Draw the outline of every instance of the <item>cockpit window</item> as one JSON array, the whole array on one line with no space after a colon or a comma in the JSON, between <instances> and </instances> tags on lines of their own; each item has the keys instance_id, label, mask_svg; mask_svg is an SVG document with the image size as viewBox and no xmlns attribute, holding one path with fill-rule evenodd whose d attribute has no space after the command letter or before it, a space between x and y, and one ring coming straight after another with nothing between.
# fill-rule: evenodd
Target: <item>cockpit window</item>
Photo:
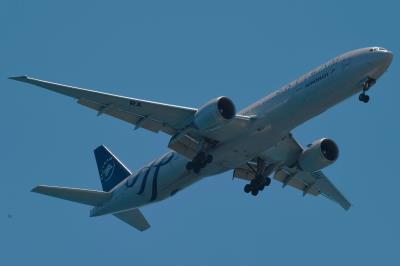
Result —
<instances>
[{"instance_id":1,"label":"cockpit window","mask_svg":"<svg viewBox=\"0 0 400 266\"><path fill-rule=\"evenodd\" d=\"M386 49L381 47L373 47L369 49L370 52L381 51L386 51Z\"/></svg>"}]
</instances>

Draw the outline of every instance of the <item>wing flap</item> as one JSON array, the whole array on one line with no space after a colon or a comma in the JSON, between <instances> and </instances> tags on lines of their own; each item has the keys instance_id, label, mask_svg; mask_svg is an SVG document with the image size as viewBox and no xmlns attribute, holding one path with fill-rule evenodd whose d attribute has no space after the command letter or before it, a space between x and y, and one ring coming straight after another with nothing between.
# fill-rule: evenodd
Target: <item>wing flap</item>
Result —
<instances>
[{"instance_id":1,"label":"wing flap","mask_svg":"<svg viewBox=\"0 0 400 266\"><path fill-rule=\"evenodd\" d=\"M328 178L322 171L311 173L298 170L291 169L291 171L284 169L276 172L274 178L284 184L284 186L288 185L300 190L303 191L303 195L310 194L315 196L322 195L331 200L339 204L343 209L348 210L351 206L351 204L345 197Z\"/></svg>"},{"instance_id":2,"label":"wing flap","mask_svg":"<svg viewBox=\"0 0 400 266\"><path fill-rule=\"evenodd\" d=\"M351 206L351 204L345 197L330 181L322 172L317 172L313 174L315 175L317 179L317 183L316 184L320 193L329 199L330 199L336 202L346 210L348 210Z\"/></svg>"},{"instance_id":3,"label":"wing flap","mask_svg":"<svg viewBox=\"0 0 400 266\"><path fill-rule=\"evenodd\" d=\"M278 181L282 182L283 186L284 187L288 185L299 190L303 191L303 193L312 195L317 196L320 194L317 188L318 187L312 186L315 182L315 180L310 173L298 171L297 170L293 171L289 171L286 167L285 169L277 170L274 176L274 179Z\"/></svg>"},{"instance_id":4,"label":"wing flap","mask_svg":"<svg viewBox=\"0 0 400 266\"><path fill-rule=\"evenodd\" d=\"M160 131L166 132L168 134L172 135L175 131L170 127L158 121L156 121L150 118L146 119L143 115L141 115L121 109L116 106L113 108L108 107L96 102L90 101L86 99L82 98L77 101L77 102L82 105L95 110L98 111L98 115L105 114L112 116L116 118L132 124L136 125L136 128L143 128L156 133Z\"/></svg>"},{"instance_id":5,"label":"wing flap","mask_svg":"<svg viewBox=\"0 0 400 266\"><path fill-rule=\"evenodd\" d=\"M255 170L251 168L249 164L247 164L240 167L235 168L233 173L233 177L236 177L241 179L250 181L251 180L255 179Z\"/></svg>"}]
</instances>

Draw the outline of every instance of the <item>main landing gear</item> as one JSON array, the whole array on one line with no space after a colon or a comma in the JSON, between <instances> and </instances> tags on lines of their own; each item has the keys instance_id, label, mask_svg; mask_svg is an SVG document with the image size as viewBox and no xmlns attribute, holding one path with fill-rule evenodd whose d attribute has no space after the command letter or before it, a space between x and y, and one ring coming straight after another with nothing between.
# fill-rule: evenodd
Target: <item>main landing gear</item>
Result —
<instances>
[{"instance_id":1,"label":"main landing gear","mask_svg":"<svg viewBox=\"0 0 400 266\"><path fill-rule=\"evenodd\" d=\"M265 161L261 159L257 159L257 169L254 170L255 174L255 178L254 179L250 181L250 183L245 185L244 188L244 192L246 193L250 193L254 196L258 195L259 192L264 190L265 187L270 185L271 181L271 178L267 176L273 171L272 166L268 167L266 167Z\"/></svg>"},{"instance_id":2,"label":"main landing gear","mask_svg":"<svg viewBox=\"0 0 400 266\"><path fill-rule=\"evenodd\" d=\"M213 156L208 154L208 155L203 151L201 151L194 157L192 161L191 161L186 164L186 169L189 170L193 170L193 172L197 174L200 173L200 170L213 161Z\"/></svg>"},{"instance_id":3,"label":"main landing gear","mask_svg":"<svg viewBox=\"0 0 400 266\"><path fill-rule=\"evenodd\" d=\"M259 191L263 191L265 187L270 185L271 181L271 178L268 177L256 176L256 178L252 180L251 181L250 183L245 185L244 188L244 192L246 193L250 193L254 196L258 195Z\"/></svg>"},{"instance_id":4,"label":"main landing gear","mask_svg":"<svg viewBox=\"0 0 400 266\"><path fill-rule=\"evenodd\" d=\"M363 88L362 92L359 96L359 100L365 103L367 103L370 99L370 98L367 94L366 96L366 91L373 85L376 83L376 80L371 78L368 78L363 84Z\"/></svg>"}]
</instances>

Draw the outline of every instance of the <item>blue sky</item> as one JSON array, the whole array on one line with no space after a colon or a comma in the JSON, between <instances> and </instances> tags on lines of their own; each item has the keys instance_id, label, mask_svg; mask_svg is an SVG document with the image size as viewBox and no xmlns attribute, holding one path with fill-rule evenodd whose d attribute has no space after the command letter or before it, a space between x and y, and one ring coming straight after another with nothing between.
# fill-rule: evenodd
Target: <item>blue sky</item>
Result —
<instances>
[{"instance_id":1,"label":"blue sky","mask_svg":"<svg viewBox=\"0 0 400 266\"><path fill-rule=\"evenodd\" d=\"M1 127L0 229L1 264L82 265L213 265L296 265L358 265L399 264L398 249L400 243L399 187L398 160L400 127L398 122L400 94L398 84L400 38L398 32L400 4L396 1L180 1L37 1L6 0L0 3L0 85L3 97L0 107ZM231 179L231 172L208 178L164 202L143 208L144 213L153 226L148 232L140 233L112 217L88 218L89 207L42 196L29 192L36 184L44 184L101 189L92 150L100 144L105 144L133 170L165 152L168 139L165 135L133 130L133 126L106 116L97 117L95 112L78 105L71 99L5 78L25 74L39 78L134 97L193 107L198 107L213 97L225 95L233 99L240 109L333 57L349 50L374 45L382 46L394 51L395 58L389 70L377 83L372 91L370 104L362 104L354 97L294 130L295 135L303 145L322 137L330 137L338 143L341 154L336 164L326 169L326 173L351 201L354 206L348 213L322 197L302 197L300 192L290 188L283 189L276 181L256 198L242 192L244 182Z\"/></svg>"}]
</instances>

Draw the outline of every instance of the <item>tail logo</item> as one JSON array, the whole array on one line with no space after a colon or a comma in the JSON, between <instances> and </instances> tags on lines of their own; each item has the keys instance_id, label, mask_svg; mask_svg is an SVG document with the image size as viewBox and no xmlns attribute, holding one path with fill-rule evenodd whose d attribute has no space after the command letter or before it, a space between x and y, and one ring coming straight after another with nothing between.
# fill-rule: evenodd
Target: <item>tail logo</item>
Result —
<instances>
[{"instance_id":1,"label":"tail logo","mask_svg":"<svg viewBox=\"0 0 400 266\"><path fill-rule=\"evenodd\" d=\"M111 157L104 161L104 162L101 168L101 173L100 175L101 181L106 182L112 177L114 172L115 166L115 164L112 157Z\"/></svg>"}]
</instances>

